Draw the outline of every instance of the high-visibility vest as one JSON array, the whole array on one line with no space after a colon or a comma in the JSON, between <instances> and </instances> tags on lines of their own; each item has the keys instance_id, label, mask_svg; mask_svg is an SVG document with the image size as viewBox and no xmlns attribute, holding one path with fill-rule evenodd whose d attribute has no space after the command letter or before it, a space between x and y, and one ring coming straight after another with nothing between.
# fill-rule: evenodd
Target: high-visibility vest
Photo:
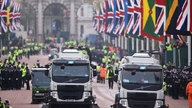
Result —
<instances>
[{"instance_id":1,"label":"high-visibility vest","mask_svg":"<svg viewBox=\"0 0 192 108\"><path fill-rule=\"evenodd\" d=\"M189 95L187 94L192 94L192 82L189 82L186 87L186 94Z\"/></svg>"},{"instance_id":2,"label":"high-visibility vest","mask_svg":"<svg viewBox=\"0 0 192 108\"><path fill-rule=\"evenodd\" d=\"M102 67L100 69L100 77L102 78L106 78L106 73L107 69Z\"/></svg>"},{"instance_id":3,"label":"high-visibility vest","mask_svg":"<svg viewBox=\"0 0 192 108\"><path fill-rule=\"evenodd\" d=\"M172 47L170 43L168 46L166 46L167 51L172 51Z\"/></svg>"},{"instance_id":4,"label":"high-visibility vest","mask_svg":"<svg viewBox=\"0 0 192 108\"><path fill-rule=\"evenodd\" d=\"M27 73L26 68L22 68L21 71L22 69L22 77L25 77L26 75L26 71Z\"/></svg>"},{"instance_id":5,"label":"high-visibility vest","mask_svg":"<svg viewBox=\"0 0 192 108\"><path fill-rule=\"evenodd\" d=\"M114 72L112 73L115 75L113 68L112 70L108 69L107 74L107 78L111 78L115 76L111 76L110 77L110 72Z\"/></svg>"},{"instance_id":6,"label":"high-visibility vest","mask_svg":"<svg viewBox=\"0 0 192 108\"><path fill-rule=\"evenodd\" d=\"M96 68L97 72L98 71L100 70L100 66L98 65Z\"/></svg>"},{"instance_id":7,"label":"high-visibility vest","mask_svg":"<svg viewBox=\"0 0 192 108\"><path fill-rule=\"evenodd\" d=\"M105 55L102 59L102 63L106 63L106 59L107 60Z\"/></svg>"}]
</instances>

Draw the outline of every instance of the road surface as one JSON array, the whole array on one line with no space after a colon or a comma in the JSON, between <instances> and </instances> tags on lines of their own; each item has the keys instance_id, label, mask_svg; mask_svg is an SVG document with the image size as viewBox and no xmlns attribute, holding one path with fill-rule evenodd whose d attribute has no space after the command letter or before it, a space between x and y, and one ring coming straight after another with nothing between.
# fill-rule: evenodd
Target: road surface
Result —
<instances>
[{"instance_id":1,"label":"road surface","mask_svg":"<svg viewBox=\"0 0 192 108\"><path fill-rule=\"evenodd\" d=\"M8 90L4 91L0 90L0 96L2 99L3 102L6 98L7 99L9 100L12 107L15 108L41 108L42 106L42 104L31 104L31 99L32 91L30 90L26 90L26 88L22 88L21 90ZM93 78L93 95L97 96L96 97L96 103L98 108L110 108L110 106L114 103L115 95L118 91L117 87L115 84L113 89L108 89L107 80L105 84L98 83L96 82L96 78ZM177 100L175 100L168 96L166 96L166 104L169 104L169 108L188 108L188 105L187 100L186 100L181 97ZM27 58L23 58L21 61L21 63L23 62L28 63L31 68L35 62L39 59L42 66L48 63L48 56L46 55L39 55L37 56L33 56L28 60ZM67 107L65 108L70 108L68 107ZM3 59L2 57L1 59Z\"/></svg>"}]
</instances>

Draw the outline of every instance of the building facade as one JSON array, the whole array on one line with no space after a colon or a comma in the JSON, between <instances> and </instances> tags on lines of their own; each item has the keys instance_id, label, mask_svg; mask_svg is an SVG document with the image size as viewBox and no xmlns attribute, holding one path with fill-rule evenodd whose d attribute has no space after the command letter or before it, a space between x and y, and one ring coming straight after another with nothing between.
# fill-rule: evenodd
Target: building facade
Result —
<instances>
[{"instance_id":1,"label":"building facade","mask_svg":"<svg viewBox=\"0 0 192 108\"><path fill-rule=\"evenodd\" d=\"M71 39L76 39L80 38L77 36L80 35L80 29L78 25L78 21L80 21L82 23L79 25L84 25L80 20L82 19L78 19L78 14L77 14L80 8L86 2L83 0L24 0L20 1L20 2L22 6L21 11L22 18L21 16L21 23L24 27L24 30L28 32L28 35L44 37L45 36L58 36L65 35L63 36L68 37ZM86 20L85 23L89 23L89 26L92 20L91 15L90 14L91 17ZM91 27L86 27L89 28Z\"/></svg>"}]
</instances>

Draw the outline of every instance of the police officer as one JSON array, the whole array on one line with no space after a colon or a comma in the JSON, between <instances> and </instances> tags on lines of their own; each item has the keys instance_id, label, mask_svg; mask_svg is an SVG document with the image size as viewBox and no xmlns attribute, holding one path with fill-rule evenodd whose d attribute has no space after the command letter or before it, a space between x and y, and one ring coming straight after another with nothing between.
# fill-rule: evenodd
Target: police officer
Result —
<instances>
[{"instance_id":1,"label":"police officer","mask_svg":"<svg viewBox=\"0 0 192 108\"><path fill-rule=\"evenodd\" d=\"M12 106L10 106L10 104L8 100L4 100L6 101L4 102L5 108L12 108Z\"/></svg>"},{"instance_id":2,"label":"police officer","mask_svg":"<svg viewBox=\"0 0 192 108\"><path fill-rule=\"evenodd\" d=\"M2 80L2 84L1 89L3 90L7 89L4 87L6 86L5 73L5 66L3 64L1 71Z\"/></svg>"},{"instance_id":3,"label":"police officer","mask_svg":"<svg viewBox=\"0 0 192 108\"><path fill-rule=\"evenodd\" d=\"M113 85L115 73L114 74L113 66L111 64L108 68L107 72L107 76L108 80L109 89L113 89Z\"/></svg>"},{"instance_id":4,"label":"police officer","mask_svg":"<svg viewBox=\"0 0 192 108\"><path fill-rule=\"evenodd\" d=\"M0 108L4 108L4 104L3 104L0 96Z\"/></svg>"},{"instance_id":5,"label":"police officer","mask_svg":"<svg viewBox=\"0 0 192 108\"><path fill-rule=\"evenodd\" d=\"M26 67L26 72L27 70L26 75L26 84L27 88L25 89L30 90L30 87L29 82L31 79L31 75L29 71L28 67Z\"/></svg>"},{"instance_id":6,"label":"police officer","mask_svg":"<svg viewBox=\"0 0 192 108\"><path fill-rule=\"evenodd\" d=\"M175 99L179 99L179 89L180 81L176 73L175 75L174 73L173 78L173 83L172 94L173 92L172 98Z\"/></svg>"},{"instance_id":7,"label":"police officer","mask_svg":"<svg viewBox=\"0 0 192 108\"><path fill-rule=\"evenodd\" d=\"M36 66L37 68L41 67L40 64L39 60L37 60Z\"/></svg>"},{"instance_id":8,"label":"police officer","mask_svg":"<svg viewBox=\"0 0 192 108\"><path fill-rule=\"evenodd\" d=\"M12 85L13 81L12 82L13 78L13 71L11 66L9 66L7 71L8 73L7 72L8 76L8 88L9 90L13 89L12 86L13 88L13 83Z\"/></svg>"},{"instance_id":9,"label":"police officer","mask_svg":"<svg viewBox=\"0 0 192 108\"><path fill-rule=\"evenodd\" d=\"M16 69L17 73L18 82L17 85L17 89L21 89L22 85L22 70L21 72L20 68L18 68Z\"/></svg>"},{"instance_id":10,"label":"police officer","mask_svg":"<svg viewBox=\"0 0 192 108\"><path fill-rule=\"evenodd\" d=\"M8 66L6 66L4 72L4 88L5 90L9 89L9 76L8 71L9 73L8 68Z\"/></svg>"},{"instance_id":11,"label":"police officer","mask_svg":"<svg viewBox=\"0 0 192 108\"><path fill-rule=\"evenodd\" d=\"M169 71L165 73L167 74L166 75L165 80L167 84L167 92L169 96L172 96L172 75Z\"/></svg>"}]
</instances>

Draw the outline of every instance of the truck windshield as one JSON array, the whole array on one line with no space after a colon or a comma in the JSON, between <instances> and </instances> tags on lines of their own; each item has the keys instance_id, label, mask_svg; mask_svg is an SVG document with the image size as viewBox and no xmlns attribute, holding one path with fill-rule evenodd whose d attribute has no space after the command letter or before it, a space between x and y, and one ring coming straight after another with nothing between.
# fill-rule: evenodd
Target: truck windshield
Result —
<instances>
[{"instance_id":1,"label":"truck windshield","mask_svg":"<svg viewBox=\"0 0 192 108\"><path fill-rule=\"evenodd\" d=\"M149 84L147 83L154 84L162 84L162 72L160 71L153 71L155 70L151 71L150 70L140 71L130 70L128 71L126 70L124 71L122 76L123 76L122 82L125 83L136 83L143 84L141 83L145 84Z\"/></svg>"},{"instance_id":2,"label":"truck windshield","mask_svg":"<svg viewBox=\"0 0 192 108\"><path fill-rule=\"evenodd\" d=\"M33 76L32 79L32 85L37 86L49 86L50 82L50 79L43 73L45 72L33 72L32 75Z\"/></svg>"},{"instance_id":3,"label":"truck windshield","mask_svg":"<svg viewBox=\"0 0 192 108\"><path fill-rule=\"evenodd\" d=\"M63 65L65 66L57 65L53 65L52 68L52 75L58 77L56 76L60 77L62 76L71 77L88 77L89 75L89 70L90 72L89 65L87 64L75 64L71 65Z\"/></svg>"},{"instance_id":4,"label":"truck windshield","mask_svg":"<svg viewBox=\"0 0 192 108\"><path fill-rule=\"evenodd\" d=\"M147 70L143 71L137 70L123 70L122 75L122 87L129 90L135 90L154 91L162 89L163 81L163 75L161 71L162 70Z\"/></svg>"}]
</instances>

